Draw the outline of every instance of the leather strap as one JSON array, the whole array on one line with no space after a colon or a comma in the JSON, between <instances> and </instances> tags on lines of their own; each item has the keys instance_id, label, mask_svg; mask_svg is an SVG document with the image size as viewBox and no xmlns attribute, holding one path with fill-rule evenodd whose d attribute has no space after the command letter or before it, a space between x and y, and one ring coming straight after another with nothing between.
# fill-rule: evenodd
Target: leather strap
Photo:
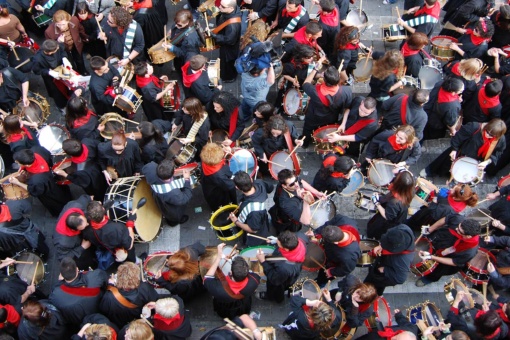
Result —
<instances>
[{"instance_id":1,"label":"leather strap","mask_svg":"<svg viewBox=\"0 0 510 340\"><path fill-rule=\"evenodd\" d=\"M219 26L215 28L212 32L212 33L217 34L224 28L229 25L232 24L237 23L241 23L241 18L239 17L235 17L230 19L229 19L224 22Z\"/></svg>"},{"instance_id":2,"label":"leather strap","mask_svg":"<svg viewBox=\"0 0 510 340\"><path fill-rule=\"evenodd\" d=\"M112 293L118 302L123 306L127 308L133 309L138 308L138 306L132 303L120 294L120 293L116 287L112 286L109 285L107 288L108 291L112 292Z\"/></svg>"}]
</instances>

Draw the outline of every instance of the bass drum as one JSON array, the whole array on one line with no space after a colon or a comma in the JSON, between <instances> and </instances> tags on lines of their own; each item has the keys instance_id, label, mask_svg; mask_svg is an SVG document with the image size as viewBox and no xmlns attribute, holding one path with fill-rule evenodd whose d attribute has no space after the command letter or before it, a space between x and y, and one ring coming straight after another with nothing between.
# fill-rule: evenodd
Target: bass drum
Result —
<instances>
[{"instance_id":1,"label":"bass drum","mask_svg":"<svg viewBox=\"0 0 510 340\"><path fill-rule=\"evenodd\" d=\"M20 116L25 120L29 122L35 122L40 126L45 123L50 114L50 106L46 98L41 95L37 93L29 92L28 99L30 102L28 107L24 107L22 99L18 100L16 105L13 109L13 114L16 114Z\"/></svg>"}]
</instances>

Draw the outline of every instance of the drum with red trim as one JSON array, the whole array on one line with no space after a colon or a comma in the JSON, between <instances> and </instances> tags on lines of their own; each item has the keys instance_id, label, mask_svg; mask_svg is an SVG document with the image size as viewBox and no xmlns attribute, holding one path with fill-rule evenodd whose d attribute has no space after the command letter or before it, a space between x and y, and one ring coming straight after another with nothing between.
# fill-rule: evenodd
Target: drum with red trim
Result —
<instances>
[{"instance_id":1,"label":"drum with red trim","mask_svg":"<svg viewBox=\"0 0 510 340\"><path fill-rule=\"evenodd\" d=\"M195 162L193 162L179 167L174 170L174 176L173 174L174 179L178 179L182 177L183 177L183 172L184 170L188 170L193 178L195 179L191 182L191 187L193 188L197 187L201 178L201 173L199 164Z\"/></svg>"},{"instance_id":2,"label":"drum with red trim","mask_svg":"<svg viewBox=\"0 0 510 340\"><path fill-rule=\"evenodd\" d=\"M367 327L369 332L378 330L377 323L380 322L382 323L383 327L391 327L392 325L391 320L392 316L391 312L390 307L387 301L384 297L378 297L373 304L374 313L369 318L364 321L366 327Z\"/></svg>"},{"instance_id":3,"label":"drum with red trim","mask_svg":"<svg viewBox=\"0 0 510 340\"><path fill-rule=\"evenodd\" d=\"M456 52L451 49L450 46L453 42L457 43L459 39L453 38L455 37L439 35L431 38L430 42L432 46L430 55L436 59L440 61L450 61L454 59Z\"/></svg>"},{"instance_id":4,"label":"drum with red trim","mask_svg":"<svg viewBox=\"0 0 510 340\"><path fill-rule=\"evenodd\" d=\"M306 250L306 255L302 267L303 270L312 272L316 272L320 270L322 265L323 267L326 262L326 256L323 248L317 241L312 241L308 243Z\"/></svg>"},{"instance_id":5,"label":"drum with red trim","mask_svg":"<svg viewBox=\"0 0 510 340\"><path fill-rule=\"evenodd\" d=\"M312 137L314 141L315 145L315 151L320 154L326 154L333 151L333 146L334 148L335 143L330 143L327 138L328 134L336 132L338 130L339 124L332 124L325 126L321 127L315 130Z\"/></svg>"},{"instance_id":6,"label":"drum with red trim","mask_svg":"<svg viewBox=\"0 0 510 340\"><path fill-rule=\"evenodd\" d=\"M497 260L495 256L488 250L484 248L479 248L474 258L469 261L466 265L460 272L463 277L469 281L475 284L479 284L488 283L490 277L487 270L487 266L489 261L493 263L496 267Z\"/></svg>"},{"instance_id":7,"label":"drum with red trim","mask_svg":"<svg viewBox=\"0 0 510 340\"><path fill-rule=\"evenodd\" d=\"M144 262L143 267L144 273L148 282L154 286L159 288L159 286L156 282L156 276L159 271L164 272L168 258L173 255L173 252L165 251L160 251L153 254L148 255Z\"/></svg>"},{"instance_id":8,"label":"drum with red trim","mask_svg":"<svg viewBox=\"0 0 510 340\"><path fill-rule=\"evenodd\" d=\"M411 272L418 276L424 276L429 274L433 272L438 265L437 261L429 260L422 260L419 255L419 251L425 251L433 254L432 242L426 238L421 238L416 245L416 250L414 254L414 258L411 267Z\"/></svg>"},{"instance_id":9,"label":"drum with red trim","mask_svg":"<svg viewBox=\"0 0 510 340\"><path fill-rule=\"evenodd\" d=\"M308 102L304 100L303 95L300 91L294 88L290 88L285 94L283 100L283 108L285 113L290 116L299 115L303 115L307 108Z\"/></svg>"},{"instance_id":10,"label":"drum with red trim","mask_svg":"<svg viewBox=\"0 0 510 340\"><path fill-rule=\"evenodd\" d=\"M248 173L251 178L255 178L258 171L258 166L257 159L254 153L249 150L241 148L235 148L233 153L229 161L229 167L231 171L234 175L239 171L244 171Z\"/></svg>"},{"instance_id":11,"label":"drum with red trim","mask_svg":"<svg viewBox=\"0 0 510 340\"><path fill-rule=\"evenodd\" d=\"M498 181L497 188L500 189L505 186L506 186L510 184L510 174L505 176L504 176Z\"/></svg>"},{"instance_id":12,"label":"drum with red trim","mask_svg":"<svg viewBox=\"0 0 510 340\"><path fill-rule=\"evenodd\" d=\"M269 170L273 179L278 180L278 174L281 170L286 169L292 170L296 176L300 174L301 170L299 158L294 153L289 157L289 153L286 151L277 151L270 156L270 161L268 165Z\"/></svg>"}]
</instances>

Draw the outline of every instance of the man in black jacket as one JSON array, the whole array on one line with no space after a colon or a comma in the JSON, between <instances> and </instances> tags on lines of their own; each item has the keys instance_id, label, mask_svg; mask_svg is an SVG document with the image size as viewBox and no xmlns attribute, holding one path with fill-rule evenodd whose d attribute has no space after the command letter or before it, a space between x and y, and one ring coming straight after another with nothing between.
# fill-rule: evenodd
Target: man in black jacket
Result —
<instances>
[{"instance_id":1,"label":"man in black jacket","mask_svg":"<svg viewBox=\"0 0 510 340\"><path fill-rule=\"evenodd\" d=\"M184 87L183 87L186 98L195 97L199 99L201 103L205 106L212 100L215 90L209 87L210 81L207 70L207 58L201 55L192 56L189 61L185 63L181 70L182 70L183 83ZM220 88L221 85L217 87Z\"/></svg>"},{"instance_id":2,"label":"man in black jacket","mask_svg":"<svg viewBox=\"0 0 510 340\"><path fill-rule=\"evenodd\" d=\"M419 330L417 326L413 324L397 309L395 309L394 312L395 321L397 322L397 326L387 327L383 330L376 330L369 333L358 338L358 339L365 340L389 339L394 340L417 340L417 335Z\"/></svg>"},{"instance_id":3,"label":"man in black jacket","mask_svg":"<svg viewBox=\"0 0 510 340\"><path fill-rule=\"evenodd\" d=\"M112 112L113 111L125 116L126 114L118 108L113 106L114 100L116 96L115 89L118 85L121 77L117 69L113 67L109 67L108 63L102 58L98 56L95 56L90 59L90 66L92 70L89 86L91 93L91 101L96 111L100 116L108 112Z\"/></svg>"}]
</instances>

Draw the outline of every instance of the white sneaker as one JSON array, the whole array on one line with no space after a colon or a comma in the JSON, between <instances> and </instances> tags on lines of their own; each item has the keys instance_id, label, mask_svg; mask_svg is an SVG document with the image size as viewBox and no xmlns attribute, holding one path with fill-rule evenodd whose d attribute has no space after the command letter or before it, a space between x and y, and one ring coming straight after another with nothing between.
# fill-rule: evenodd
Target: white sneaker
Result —
<instances>
[{"instance_id":1,"label":"white sneaker","mask_svg":"<svg viewBox=\"0 0 510 340\"><path fill-rule=\"evenodd\" d=\"M427 174L426 169L422 169L419 174L421 177L426 178L427 176Z\"/></svg>"},{"instance_id":2,"label":"white sneaker","mask_svg":"<svg viewBox=\"0 0 510 340\"><path fill-rule=\"evenodd\" d=\"M390 4L389 3L387 0L383 0L383 4L386 5Z\"/></svg>"}]
</instances>

